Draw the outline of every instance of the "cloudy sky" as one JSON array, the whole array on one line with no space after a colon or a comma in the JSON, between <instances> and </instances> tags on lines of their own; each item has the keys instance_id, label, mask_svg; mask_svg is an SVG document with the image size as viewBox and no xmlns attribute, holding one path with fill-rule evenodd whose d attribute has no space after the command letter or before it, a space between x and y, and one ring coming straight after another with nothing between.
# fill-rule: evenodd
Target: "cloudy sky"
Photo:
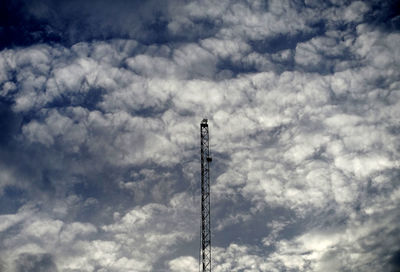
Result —
<instances>
[{"instance_id":1,"label":"cloudy sky","mask_svg":"<svg viewBox=\"0 0 400 272\"><path fill-rule=\"evenodd\" d=\"M213 163L211 168L213 271L400 271L400 6L396 1L296 0L281 1L181 0L160 1L120 0L67 1L55 0L4 0L0 6L0 271L82 272L97 271L108 272L149 271L198 272L200 217L200 153L199 124L204 117L209 119Z\"/></svg>"}]
</instances>

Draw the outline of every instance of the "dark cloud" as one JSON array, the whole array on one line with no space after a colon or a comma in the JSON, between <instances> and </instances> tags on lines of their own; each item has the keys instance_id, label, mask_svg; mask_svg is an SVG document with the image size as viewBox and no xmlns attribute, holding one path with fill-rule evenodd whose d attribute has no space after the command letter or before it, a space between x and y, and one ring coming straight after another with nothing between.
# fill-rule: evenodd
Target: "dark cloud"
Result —
<instances>
[{"instance_id":1,"label":"dark cloud","mask_svg":"<svg viewBox=\"0 0 400 272\"><path fill-rule=\"evenodd\" d=\"M392 266L391 271L395 272L400 271L400 251L396 251L398 252L395 252L390 261L390 263Z\"/></svg>"},{"instance_id":2,"label":"dark cloud","mask_svg":"<svg viewBox=\"0 0 400 272\"><path fill-rule=\"evenodd\" d=\"M37 0L33 1L2 1L1 32L1 47L24 46L39 43L62 43L68 45L83 41L123 38L135 39L146 44L197 41L215 35L223 28L232 26L228 17L219 18L214 16L200 16L190 10L182 9L186 2L182 1L131 1L119 0L111 2L102 0L80 1ZM316 32L318 33L326 29L325 25L330 21L329 17L317 20L310 16L307 23L307 30L304 34L300 32L289 38L286 33L280 33L275 37L252 39L258 50L276 50L300 41ZM365 15L368 23L379 25L391 30L398 29L399 8L397 1L367 1L371 8L369 12ZM263 10L278 15L286 10L278 7L275 2L259 1L250 4L245 1L237 1L237 5L242 5L255 14L262 14ZM292 1L289 6L301 15L307 15L309 8L321 11L337 7L340 3L319 3L311 1L304 3ZM225 2L221 5L215 4L215 9L228 7ZM228 8L227 13L232 12L235 8ZM352 1L343 1L348 5ZM351 14L351 10L346 13Z\"/></svg>"},{"instance_id":3,"label":"dark cloud","mask_svg":"<svg viewBox=\"0 0 400 272\"><path fill-rule=\"evenodd\" d=\"M101 0L83 1L69 1L47 0L29 1L19 0L17 1L3 1L2 15L1 47L24 46L37 43L59 43L70 45L82 41L99 40L121 38L129 38L138 40L147 44L168 42L169 37L167 27L170 16L170 9L176 9L181 1L160 2L156 1L133 1L119 0L111 2ZM204 24L204 29L208 29L206 22L198 24Z\"/></svg>"},{"instance_id":4,"label":"dark cloud","mask_svg":"<svg viewBox=\"0 0 400 272\"><path fill-rule=\"evenodd\" d=\"M29 254L21 254L17 260L16 261L16 271L19 272L29 271L36 272L54 272L58 271L57 267L53 260L53 258L51 254L39 254L35 255Z\"/></svg>"},{"instance_id":5,"label":"dark cloud","mask_svg":"<svg viewBox=\"0 0 400 272\"><path fill-rule=\"evenodd\" d=\"M383 28L384 30L391 31L396 31L400 29L400 5L398 1L390 0L392 1L368 1L371 6L371 11L366 14L366 18L369 23Z\"/></svg>"},{"instance_id":6,"label":"dark cloud","mask_svg":"<svg viewBox=\"0 0 400 272\"><path fill-rule=\"evenodd\" d=\"M4 101L0 101L0 129L2 132L0 136L0 144L4 147L5 147L10 144L14 139L14 138L18 133L22 119L21 116L12 111L12 107L11 103L8 103Z\"/></svg>"}]
</instances>

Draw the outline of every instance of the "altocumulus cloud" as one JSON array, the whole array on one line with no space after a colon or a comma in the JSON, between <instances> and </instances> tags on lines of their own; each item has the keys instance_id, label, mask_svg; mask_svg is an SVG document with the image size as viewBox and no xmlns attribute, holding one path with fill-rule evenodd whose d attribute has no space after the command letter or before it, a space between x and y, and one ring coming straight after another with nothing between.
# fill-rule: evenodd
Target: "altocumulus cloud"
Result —
<instances>
[{"instance_id":1,"label":"altocumulus cloud","mask_svg":"<svg viewBox=\"0 0 400 272\"><path fill-rule=\"evenodd\" d=\"M212 168L213 271L398 271L400 267L400 212L400 145L400 22L399 7L395 1L168 1L65 1L20 1L4 1L1 7L0 98L0 271L196 271L199 246L199 122L204 116L210 119L211 145L214 161Z\"/></svg>"}]
</instances>

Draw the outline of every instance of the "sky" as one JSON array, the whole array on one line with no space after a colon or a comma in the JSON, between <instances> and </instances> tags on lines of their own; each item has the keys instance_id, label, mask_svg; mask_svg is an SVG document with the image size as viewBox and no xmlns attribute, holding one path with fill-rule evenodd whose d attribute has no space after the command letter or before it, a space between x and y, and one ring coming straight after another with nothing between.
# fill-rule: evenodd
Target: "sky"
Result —
<instances>
[{"instance_id":1,"label":"sky","mask_svg":"<svg viewBox=\"0 0 400 272\"><path fill-rule=\"evenodd\" d=\"M204 117L209 119L211 154L211 210L213 271L269 271L273 272L320 271L400 271L400 4L395 1L240 0L168 0L163 1L115 0L68 1L54 0L3 0L0 5L0 272L38 271L59 272L198 271L200 220L200 122Z\"/></svg>"}]
</instances>

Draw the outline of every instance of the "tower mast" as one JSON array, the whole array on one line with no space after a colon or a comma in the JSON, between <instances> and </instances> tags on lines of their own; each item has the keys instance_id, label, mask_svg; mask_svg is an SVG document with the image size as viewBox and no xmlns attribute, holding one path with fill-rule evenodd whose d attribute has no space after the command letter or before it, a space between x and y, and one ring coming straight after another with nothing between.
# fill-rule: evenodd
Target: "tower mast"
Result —
<instances>
[{"instance_id":1,"label":"tower mast","mask_svg":"<svg viewBox=\"0 0 400 272\"><path fill-rule=\"evenodd\" d=\"M209 144L209 130L208 126L207 119L203 119L200 125L201 147L201 266L203 272L211 272L211 238L210 215L210 164L212 160L210 155Z\"/></svg>"}]
</instances>

